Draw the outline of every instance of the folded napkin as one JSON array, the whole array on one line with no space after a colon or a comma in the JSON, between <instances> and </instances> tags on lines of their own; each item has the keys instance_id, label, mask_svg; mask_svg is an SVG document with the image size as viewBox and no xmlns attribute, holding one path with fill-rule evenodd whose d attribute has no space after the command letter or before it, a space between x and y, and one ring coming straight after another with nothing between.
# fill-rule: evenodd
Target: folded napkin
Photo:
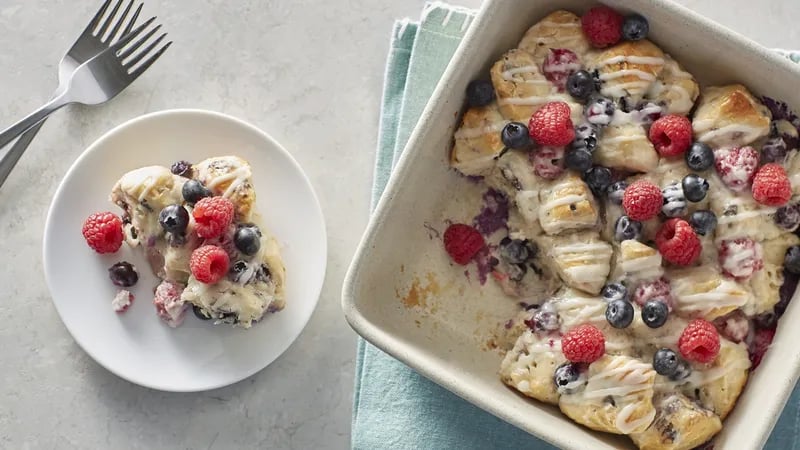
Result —
<instances>
[{"instance_id":1,"label":"folded napkin","mask_svg":"<svg viewBox=\"0 0 800 450\"><path fill-rule=\"evenodd\" d=\"M359 338L356 366L352 431L352 448L360 450L390 449L395 450L414 449L457 450L484 449L554 449L551 445L483 411L437 385L363 340ZM392 169L437 83L474 16L473 11L439 2L426 4L419 22L404 20L395 23L386 67L372 200L373 208L383 191ZM800 450L800 390L796 388L765 449ZM800 63L800 55L786 55Z\"/></svg>"}]
</instances>

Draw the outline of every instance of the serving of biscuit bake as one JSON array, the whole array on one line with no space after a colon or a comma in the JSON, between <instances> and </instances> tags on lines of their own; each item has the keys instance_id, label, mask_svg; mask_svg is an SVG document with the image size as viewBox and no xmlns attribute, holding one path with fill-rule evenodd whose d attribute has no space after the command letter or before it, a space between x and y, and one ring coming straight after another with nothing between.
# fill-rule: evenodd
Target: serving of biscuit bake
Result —
<instances>
[{"instance_id":1,"label":"serving of biscuit bake","mask_svg":"<svg viewBox=\"0 0 800 450\"><path fill-rule=\"evenodd\" d=\"M692 449L715 437L771 342L778 322L795 290L800 266L800 160L798 148L800 120L780 101L756 95L740 83L704 87L673 58L648 39L649 23L641 14L623 16L607 6L594 7L581 17L567 11L556 11L531 27L518 43L497 61L485 78L471 82L466 92L467 106L455 135L449 165L486 189L483 201L491 206L472 223L451 223L443 234L443 246L456 266L476 264L479 272L498 283L509 299L520 304L519 316L510 319L508 327L519 335L498 369L502 382L526 397L558 406L566 416L590 429L628 436L641 449Z\"/></svg>"},{"instance_id":2,"label":"serving of biscuit bake","mask_svg":"<svg viewBox=\"0 0 800 450\"><path fill-rule=\"evenodd\" d=\"M133 248L142 249L153 272L161 281L155 289L153 303L157 314L170 328L180 326L190 308L199 319L249 328L269 313L278 312L284 308L285 269L276 240L263 225L255 208L256 198L250 165L236 155L209 158L194 164L179 160L169 168L161 166L142 167L124 174L112 189L109 199L123 210L121 217L111 212L91 214L84 223L82 233L90 247L102 254L118 252L124 241ZM126 290L138 282L136 267L122 260L108 269L111 281L121 289L112 302L113 309L119 313L125 312L133 302L133 295Z\"/></svg>"}]
</instances>

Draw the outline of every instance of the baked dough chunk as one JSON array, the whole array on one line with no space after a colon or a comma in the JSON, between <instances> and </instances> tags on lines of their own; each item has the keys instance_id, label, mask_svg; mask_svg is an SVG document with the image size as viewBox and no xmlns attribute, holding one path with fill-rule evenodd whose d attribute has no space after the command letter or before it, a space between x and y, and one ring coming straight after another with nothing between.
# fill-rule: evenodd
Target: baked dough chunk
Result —
<instances>
[{"instance_id":1,"label":"baked dough chunk","mask_svg":"<svg viewBox=\"0 0 800 450\"><path fill-rule=\"evenodd\" d=\"M675 304L675 311L683 317L695 318L700 317L710 321L723 316L753 301L751 292L747 287L721 274L716 264L682 269L669 269L667 275L671 283L671 291Z\"/></svg>"},{"instance_id":2,"label":"baked dough chunk","mask_svg":"<svg viewBox=\"0 0 800 450\"><path fill-rule=\"evenodd\" d=\"M724 420L733 408L746 383L751 365L747 349L744 344L737 344L721 337L721 346L719 354L715 360L709 367L695 366L692 375L688 378L689 382L683 386L685 394L691 398L698 400L703 407L711 410Z\"/></svg>"},{"instance_id":3,"label":"baked dough chunk","mask_svg":"<svg viewBox=\"0 0 800 450\"><path fill-rule=\"evenodd\" d=\"M598 145L594 153L595 162L601 165L625 171L636 172L649 172L657 168L659 157L642 126L634 123L613 124L606 128L598 141Z\"/></svg>"},{"instance_id":4,"label":"baked dough chunk","mask_svg":"<svg viewBox=\"0 0 800 450\"><path fill-rule=\"evenodd\" d=\"M709 87L703 90L695 112L692 124L695 138L714 147L741 146L748 145L769 134L770 129L771 113L764 105L751 94L747 88L740 84L733 84L725 86Z\"/></svg>"},{"instance_id":5,"label":"baked dough chunk","mask_svg":"<svg viewBox=\"0 0 800 450\"><path fill-rule=\"evenodd\" d=\"M611 258L613 253L611 245L600 239L598 231L584 231L565 235L551 236L542 236L540 248L545 251L554 269L564 283L571 287L593 294L598 294L605 283L610 271Z\"/></svg>"},{"instance_id":6,"label":"baked dough chunk","mask_svg":"<svg viewBox=\"0 0 800 450\"><path fill-rule=\"evenodd\" d=\"M553 375L557 367L566 362L561 350L560 338L547 335L541 335L530 330L526 330L517 340L512 350L507 353L501 364L500 375L501 379L504 383L525 395L550 404L557 404L559 396L553 379Z\"/></svg>"},{"instance_id":7,"label":"baked dough chunk","mask_svg":"<svg viewBox=\"0 0 800 450\"><path fill-rule=\"evenodd\" d=\"M722 424L718 416L712 412L701 407L679 392L657 393L653 401L656 406L656 416L650 427L643 432L631 434L630 437L641 450L687 450L692 449L706 442L722 429Z\"/></svg>"},{"instance_id":8,"label":"baked dough chunk","mask_svg":"<svg viewBox=\"0 0 800 450\"><path fill-rule=\"evenodd\" d=\"M501 153L504 148L501 138L501 131L508 122L500 113L495 102L487 106L468 109L463 116L462 121L454 136L454 145L450 157L451 166L468 176L479 176L484 175L491 171L494 165L494 158Z\"/></svg>"},{"instance_id":9,"label":"baked dough chunk","mask_svg":"<svg viewBox=\"0 0 800 450\"><path fill-rule=\"evenodd\" d=\"M568 11L560 10L552 13L531 27L525 34L519 43L518 47L532 54L537 65L541 65L551 48L568 48L582 58L590 48L590 44L582 30L580 17Z\"/></svg>"},{"instance_id":10,"label":"baked dough chunk","mask_svg":"<svg viewBox=\"0 0 800 450\"><path fill-rule=\"evenodd\" d=\"M543 230L549 234L557 234L569 230L576 230L594 228L598 225L599 208L589 187L578 175L568 172L558 179L548 184L540 190L539 201L539 219Z\"/></svg>"},{"instance_id":11,"label":"baked dough chunk","mask_svg":"<svg viewBox=\"0 0 800 450\"><path fill-rule=\"evenodd\" d=\"M635 104L642 100L645 94L662 72L665 62L665 56L659 47L647 40L627 41L611 47L596 55L589 64L590 68L598 71L602 85L600 91L602 95L616 99L626 97L629 104Z\"/></svg>"},{"instance_id":12,"label":"baked dough chunk","mask_svg":"<svg viewBox=\"0 0 800 450\"><path fill-rule=\"evenodd\" d=\"M615 250L615 260L614 269L612 273L611 279L619 281L626 280L632 284L651 281L659 279L664 275L664 270L662 266L662 257L658 250L635 240L625 240L620 243Z\"/></svg>"},{"instance_id":13,"label":"baked dough chunk","mask_svg":"<svg viewBox=\"0 0 800 450\"><path fill-rule=\"evenodd\" d=\"M647 98L655 103L663 105L665 114L671 114L688 115L692 108L699 94L699 86L691 73L685 71L670 55L665 54L663 69L655 81L650 87L646 95Z\"/></svg>"}]
</instances>

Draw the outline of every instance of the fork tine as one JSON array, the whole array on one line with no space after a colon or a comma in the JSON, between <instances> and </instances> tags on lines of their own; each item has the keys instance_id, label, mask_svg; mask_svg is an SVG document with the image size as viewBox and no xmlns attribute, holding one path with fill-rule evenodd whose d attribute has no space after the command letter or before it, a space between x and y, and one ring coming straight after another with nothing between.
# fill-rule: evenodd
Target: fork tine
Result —
<instances>
[{"instance_id":1,"label":"fork tine","mask_svg":"<svg viewBox=\"0 0 800 450\"><path fill-rule=\"evenodd\" d=\"M166 37L167 33L163 33L154 41L136 55L132 57L129 61L123 64L126 68L131 68L135 65L151 52L162 40Z\"/></svg>"},{"instance_id":2,"label":"fork tine","mask_svg":"<svg viewBox=\"0 0 800 450\"><path fill-rule=\"evenodd\" d=\"M106 11L112 0L106 0L103 4L92 19L83 32L82 35L88 34L92 34L99 23L103 15Z\"/></svg>"},{"instance_id":3,"label":"fork tine","mask_svg":"<svg viewBox=\"0 0 800 450\"><path fill-rule=\"evenodd\" d=\"M132 54L147 41L160 29L162 25L160 24L156 26L145 35L136 42L119 54L118 56L121 61L127 58Z\"/></svg>"},{"instance_id":4,"label":"fork tine","mask_svg":"<svg viewBox=\"0 0 800 450\"><path fill-rule=\"evenodd\" d=\"M117 37L117 35L121 27L124 22L126 17L130 11L133 5L133 0L129 0L128 4L119 18L117 18L116 22L109 35L108 40L109 43L114 41Z\"/></svg>"},{"instance_id":5,"label":"fork tine","mask_svg":"<svg viewBox=\"0 0 800 450\"><path fill-rule=\"evenodd\" d=\"M147 70L172 44L172 41L170 41L163 46L154 54L149 58L144 61L139 67L130 73L132 80L134 80Z\"/></svg>"},{"instance_id":6,"label":"fork tine","mask_svg":"<svg viewBox=\"0 0 800 450\"><path fill-rule=\"evenodd\" d=\"M105 34L108 30L111 24L121 5L122 0L117 0L113 8L109 14L104 21L101 27L97 30L96 36L102 41Z\"/></svg>"},{"instance_id":7,"label":"fork tine","mask_svg":"<svg viewBox=\"0 0 800 450\"><path fill-rule=\"evenodd\" d=\"M122 36L124 36L130 33L138 18L142 9L144 3L140 3L122 34Z\"/></svg>"},{"instance_id":8,"label":"fork tine","mask_svg":"<svg viewBox=\"0 0 800 450\"><path fill-rule=\"evenodd\" d=\"M134 39L156 19L155 15L149 19L145 22L129 33L126 34L110 47L116 52L118 52L130 42Z\"/></svg>"}]
</instances>

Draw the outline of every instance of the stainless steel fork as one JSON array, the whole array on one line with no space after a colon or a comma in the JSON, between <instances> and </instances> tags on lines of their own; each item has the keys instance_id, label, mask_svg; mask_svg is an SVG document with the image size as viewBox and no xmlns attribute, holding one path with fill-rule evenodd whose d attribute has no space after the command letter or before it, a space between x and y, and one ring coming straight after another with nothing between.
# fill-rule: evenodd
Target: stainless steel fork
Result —
<instances>
[{"instance_id":1,"label":"stainless steel fork","mask_svg":"<svg viewBox=\"0 0 800 450\"><path fill-rule=\"evenodd\" d=\"M51 101L44 107L0 134L0 149L23 131L27 130L0 160L0 186L2 185L42 125L47 114L69 103L97 104L111 99L139 76L169 47L171 41L153 53L154 48L166 37L165 32L135 55L133 54L161 28L159 24L136 42L126 46L155 21L152 17L134 31L133 27L144 5L139 4L130 19L125 22L134 6L134 0L129 0L120 14L123 0L117 0L109 12L113 0L106 0L82 33L59 63L59 85ZM93 58L98 58L97 62L91 62Z\"/></svg>"}]
</instances>

